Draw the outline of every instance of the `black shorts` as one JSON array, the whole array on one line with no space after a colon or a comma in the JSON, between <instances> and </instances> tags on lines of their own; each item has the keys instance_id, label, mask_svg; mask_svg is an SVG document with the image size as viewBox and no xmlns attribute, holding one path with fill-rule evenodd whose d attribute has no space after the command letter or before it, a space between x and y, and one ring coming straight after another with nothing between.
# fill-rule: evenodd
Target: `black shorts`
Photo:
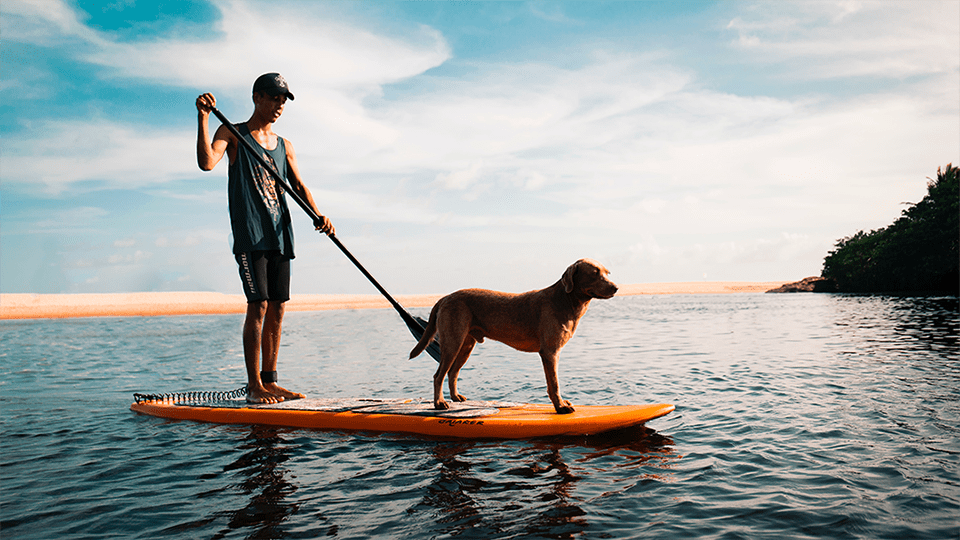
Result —
<instances>
[{"instance_id":1,"label":"black shorts","mask_svg":"<svg viewBox=\"0 0 960 540\"><path fill-rule=\"evenodd\" d=\"M236 254L242 284L248 302L255 302L267 300L285 302L289 300L290 286L290 259L284 256L278 250L272 251L261 251L247 252Z\"/></svg>"}]
</instances>

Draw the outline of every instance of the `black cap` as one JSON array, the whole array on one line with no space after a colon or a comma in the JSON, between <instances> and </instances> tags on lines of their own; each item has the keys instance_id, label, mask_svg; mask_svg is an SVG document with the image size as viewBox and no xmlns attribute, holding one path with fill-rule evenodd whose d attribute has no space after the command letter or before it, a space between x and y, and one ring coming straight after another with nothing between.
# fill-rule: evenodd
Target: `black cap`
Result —
<instances>
[{"instance_id":1,"label":"black cap","mask_svg":"<svg viewBox=\"0 0 960 540\"><path fill-rule=\"evenodd\" d=\"M286 95L290 100L294 100L294 96L290 91L289 87L285 79L278 73L266 73L257 78L253 86L253 92L260 92L271 96Z\"/></svg>"}]
</instances>

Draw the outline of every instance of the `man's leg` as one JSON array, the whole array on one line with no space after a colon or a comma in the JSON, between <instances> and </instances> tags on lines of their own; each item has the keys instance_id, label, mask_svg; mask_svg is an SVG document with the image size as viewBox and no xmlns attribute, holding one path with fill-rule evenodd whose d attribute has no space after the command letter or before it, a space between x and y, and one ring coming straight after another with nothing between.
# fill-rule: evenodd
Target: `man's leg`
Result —
<instances>
[{"instance_id":1,"label":"man's leg","mask_svg":"<svg viewBox=\"0 0 960 540\"><path fill-rule=\"evenodd\" d=\"M282 321L284 313L284 301L267 301L266 313L264 319L262 331L262 344L263 372L277 372L277 367L280 342L282 331ZM264 382L264 388L271 393L283 399L296 399L305 398L304 394L290 391L278 385L276 381Z\"/></svg>"},{"instance_id":2,"label":"man's leg","mask_svg":"<svg viewBox=\"0 0 960 540\"><path fill-rule=\"evenodd\" d=\"M247 310L243 330L243 342L245 363L248 380L247 391L247 401L251 403L276 403L283 400L264 387L260 375L260 354L262 346L262 337L265 315L268 311L268 301L254 301L247 304ZM272 364L276 364L275 358Z\"/></svg>"}]
</instances>

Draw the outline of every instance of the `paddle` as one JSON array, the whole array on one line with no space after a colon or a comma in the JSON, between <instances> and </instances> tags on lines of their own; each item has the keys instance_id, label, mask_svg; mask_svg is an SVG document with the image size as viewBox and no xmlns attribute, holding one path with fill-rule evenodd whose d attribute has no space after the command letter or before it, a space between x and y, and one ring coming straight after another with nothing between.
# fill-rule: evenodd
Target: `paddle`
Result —
<instances>
[{"instance_id":1,"label":"paddle","mask_svg":"<svg viewBox=\"0 0 960 540\"><path fill-rule=\"evenodd\" d=\"M319 217L300 195L296 193L280 175L278 171L245 139L228 119L216 107L211 107L211 110L221 122L250 152L267 171L273 176L275 180L298 204L314 222L318 221ZM334 234L327 234L328 238L333 242L389 302L398 313L413 335L418 340L422 337L427 323L422 318L411 316L378 282L345 247ZM436 361L440 362L440 349L436 341L432 341L426 350Z\"/></svg>"}]
</instances>

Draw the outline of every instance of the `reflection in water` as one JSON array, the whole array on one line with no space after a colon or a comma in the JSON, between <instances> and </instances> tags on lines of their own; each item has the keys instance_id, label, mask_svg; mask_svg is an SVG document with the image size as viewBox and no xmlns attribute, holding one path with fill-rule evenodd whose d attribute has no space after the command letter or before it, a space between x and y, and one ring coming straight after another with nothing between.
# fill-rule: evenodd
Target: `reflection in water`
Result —
<instances>
[{"instance_id":1,"label":"reflection in water","mask_svg":"<svg viewBox=\"0 0 960 540\"><path fill-rule=\"evenodd\" d=\"M472 476L470 463L460 459L460 454L467 454L475 445L470 443L456 444L448 444L438 443L433 450L434 456L440 465L439 475L433 483L425 488L426 493L421 504L441 510L437 517L437 522L441 524L451 524L452 529L466 530L480 524L479 507L473 496L489 485L484 481Z\"/></svg>"},{"instance_id":2,"label":"reflection in water","mask_svg":"<svg viewBox=\"0 0 960 540\"><path fill-rule=\"evenodd\" d=\"M909 297L900 299L894 306L896 329L897 333L905 334L916 340L931 352L952 353L956 355L960 341L957 316L958 306L958 297Z\"/></svg>"},{"instance_id":3,"label":"reflection in water","mask_svg":"<svg viewBox=\"0 0 960 540\"><path fill-rule=\"evenodd\" d=\"M588 528L587 512L582 507L584 496L576 492L579 484L594 474L603 475L606 467L617 468L619 477L625 478L628 470L636 469L635 478L668 481L668 476L650 470L668 469L680 456L675 453L672 440L644 427L637 427L600 436L580 438L562 438L520 442L438 443L431 450L437 465L436 479L427 486L422 501L408 512L430 511L442 535L472 538L491 538L509 531L511 536L526 537L572 538L582 535Z\"/></svg>"},{"instance_id":4,"label":"reflection in water","mask_svg":"<svg viewBox=\"0 0 960 540\"><path fill-rule=\"evenodd\" d=\"M229 530L222 531L212 538L223 538L235 529L250 530L247 539L274 539L287 537L280 525L299 510L299 504L286 501L297 490L297 486L287 480L287 472L281 465L290 458L290 453L278 429L266 426L251 426L250 434L239 448L242 453L236 460L224 467L224 473L239 471L244 477L237 487L242 494L249 497L248 505L237 510L220 512L227 517Z\"/></svg>"},{"instance_id":5,"label":"reflection in water","mask_svg":"<svg viewBox=\"0 0 960 540\"><path fill-rule=\"evenodd\" d=\"M553 478L544 486L538 498L548 505L540 514L534 516L527 526L527 533L556 538L571 538L583 533L587 526L587 521L582 517L587 514L576 502L576 498L572 496L576 483L582 479L572 472L565 462L557 445L549 445L536 448L535 455L523 466L509 470L505 474L526 478L531 480Z\"/></svg>"},{"instance_id":6,"label":"reflection in water","mask_svg":"<svg viewBox=\"0 0 960 540\"><path fill-rule=\"evenodd\" d=\"M645 426L639 426L588 438L584 442L584 447L593 448L593 452L585 454L579 461L585 463L593 462L603 457L614 456L619 456L625 459L623 463L615 466L621 469L631 469L643 466L648 466L658 470L668 470L672 468L674 462L682 457L674 449L675 442L669 437L660 434ZM643 477L663 481L671 481L672 477L666 473L648 472Z\"/></svg>"},{"instance_id":7,"label":"reflection in water","mask_svg":"<svg viewBox=\"0 0 960 540\"><path fill-rule=\"evenodd\" d=\"M846 344L843 354L858 363L848 376L837 381L839 391L850 397L845 400L852 419L844 419L848 425L876 429L909 447L908 451L899 450L898 458L916 452L955 455L960 433L957 421L960 399L960 322L957 297L841 295L835 303L835 327L842 329ZM852 437L860 446L875 448L878 438L876 434L851 430ZM904 476L910 478L909 461L897 459L892 465ZM931 459L929 463L936 464L939 459ZM869 423L859 418L871 418Z\"/></svg>"},{"instance_id":8,"label":"reflection in water","mask_svg":"<svg viewBox=\"0 0 960 540\"><path fill-rule=\"evenodd\" d=\"M592 491L601 491L605 497L632 489L642 482L670 482L672 476L667 472L678 458L672 440L642 426L599 436L518 441L418 441L387 460L369 464L367 455L350 453L331 460L300 462L296 459L302 442L287 441L288 429L253 425L234 453L240 454L218 472L202 475L200 480L222 478L228 482L213 490L196 494L196 498L215 503L203 519L181 524L163 532L182 537L217 523L221 529L209 538L243 537L249 539L366 535L395 525L398 534L409 526L400 524L409 520L413 537L457 536L463 538L524 537L575 538L598 526L589 519ZM422 462L423 471L433 479L412 489L420 499L400 512L407 517L398 521L384 513L363 494L354 502L346 502L334 486L300 481L324 470L355 470L343 480L360 483L381 503L411 492L411 486L401 480L403 464ZM369 516L344 528L329 524L328 517L316 511L318 507L340 515ZM375 453L379 442L365 441ZM383 441L388 448L395 444Z\"/></svg>"},{"instance_id":9,"label":"reflection in water","mask_svg":"<svg viewBox=\"0 0 960 540\"><path fill-rule=\"evenodd\" d=\"M958 308L958 297L905 297L845 295L838 297L836 304L836 325L850 331L855 343L871 352L878 352L911 358L917 357L916 351L924 351L955 358L960 342L957 314Z\"/></svg>"}]
</instances>

